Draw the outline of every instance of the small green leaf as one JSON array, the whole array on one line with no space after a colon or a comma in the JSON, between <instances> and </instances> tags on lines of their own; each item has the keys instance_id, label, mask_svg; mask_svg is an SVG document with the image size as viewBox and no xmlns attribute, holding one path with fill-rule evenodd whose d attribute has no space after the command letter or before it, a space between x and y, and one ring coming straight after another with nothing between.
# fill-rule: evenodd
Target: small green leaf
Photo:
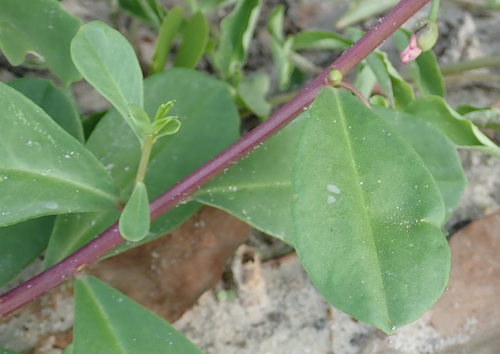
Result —
<instances>
[{"instance_id":1,"label":"small green leaf","mask_svg":"<svg viewBox=\"0 0 500 354\"><path fill-rule=\"evenodd\" d=\"M126 12L151 26L157 29L160 27L160 20L162 17L157 7L157 0L118 0L121 8Z\"/></svg>"},{"instance_id":2,"label":"small green leaf","mask_svg":"<svg viewBox=\"0 0 500 354\"><path fill-rule=\"evenodd\" d=\"M294 40L292 49L295 50L315 49L332 50L343 50L348 49L352 44L353 46L353 41L338 34L337 33L317 30L311 31L301 31L296 35Z\"/></svg>"},{"instance_id":3,"label":"small green leaf","mask_svg":"<svg viewBox=\"0 0 500 354\"><path fill-rule=\"evenodd\" d=\"M293 73L294 66L289 58L289 54L291 53L291 48L293 44L293 38L291 35L284 44L282 44L272 36L269 40L269 43L273 60L275 64L278 74L279 86L280 90L285 90L290 83L291 77Z\"/></svg>"},{"instance_id":4,"label":"small green leaf","mask_svg":"<svg viewBox=\"0 0 500 354\"><path fill-rule=\"evenodd\" d=\"M390 109L374 106L373 110L396 130L417 153L421 158L435 179L444 201L446 212L445 220L449 219L456 208L464 192L467 182L456 147L450 139L442 132L428 122L417 117Z\"/></svg>"},{"instance_id":5,"label":"small green leaf","mask_svg":"<svg viewBox=\"0 0 500 354\"><path fill-rule=\"evenodd\" d=\"M84 139L82 123L79 115L73 103L60 90L56 88L52 82L44 79L34 78L23 78L11 81L7 84L23 94L41 108L65 130L78 140L83 143Z\"/></svg>"},{"instance_id":6,"label":"small green leaf","mask_svg":"<svg viewBox=\"0 0 500 354\"><path fill-rule=\"evenodd\" d=\"M54 224L55 217L51 216L28 220L14 225L0 228L0 288L8 283L18 274L38 257L46 247Z\"/></svg>"},{"instance_id":7,"label":"small green leaf","mask_svg":"<svg viewBox=\"0 0 500 354\"><path fill-rule=\"evenodd\" d=\"M238 94L247 107L259 117L267 117L269 114L272 106L264 99L269 90L270 86L270 81L269 76L265 73L259 73L246 77L238 86Z\"/></svg>"},{"instance_id":8,"label":"small green leaf","mask_svg":"<svg viewBox=\"0 0 500 354\"><path fill-rule=\"evenodd\" d=\"M119 224L119 230L121 235L128 241L136 242L145 238L149 231L150 223L149 202L146 187L143 182L138 181L135 188L120 217Z\"/></svg>"},{"instance_id":9,"label":"small green leaf","mask_svg":"<svg viewBox=\"0 0 500 354\"><path fill-rule=\"evenodd\" d=\"M430 96L417 99L408 106L405 111L429 122L446 134L455 144L459 148L475 150L483 152L495 156L500 157L500 148L484 135L476 126L453 110L446 102L443 98L435 96Z\"/></svg>"},{"instance_id":10,"label":"small green leaf","mask_svg":"<svg viewBox=\"0 0 500 354\"><path fill-rule=\"evenodd\" d=\"M70 42L77 32L82 21L63 10L60 4L52 0L1 0L0 5L0 47L9 62L16 66L22 64L28 52L35 53L43 59L51 71L62 80L62 84L66 85L81 78L71 59L70 52Z\"/></svg>"},{"instance_id":11,"label":"small green leaf","mask_svg":"<svg viewBox=\"0 0 500 354\"><path fill-rule=\"evenodd\" d=\"M437 95L435 96L445 97L446 91L443 78L438 65L436 57L432 50L430 50L420 54L416 60L407 63L407 66L422 96ZM399 51L402 52L409 43L409 39L412 33L403 29L398 29L392 36Z\"/></svg>"},{"instance_id":12,"label":"small green leaf","mask_svg":"<svg viewBox=\"0 0 500 354\"><path fill-rule=\"evenodd\" d=\"M174 63L174 67L195 68L204 51L206 46L208 33L208 24L202 12L199 11L194 14L184 30L182 42L175 57Z\"/></svg>"},{"instance_id":13,"label":"small green leaf","mask_svg":"<svg viewBox=\"0 0 500 354\"><path fill-rule=\"evenodd\" d=\"M129 115L137 129L144 135L149 135L153 134L153 126L148 115L142 108L132 103L128 105Z\"/></svg>"},{"instance_id":14,"label":"small green leaf","mask_svg":"<svg viewBox=\"0 0 500 354\"><path fill-rule=\"evenodd\" d=\"M145 80L145 110L149 116L154 116L160 105L171 100L176 101L169 114L179 117L182 127L177 134L164 137L157 141L153 148L145 181L151 201L233 143L238 139L240 119L232 98L225 83L193 70L181 68L175 68L150 77ZM101 121L93 132L87 143L87 147L106 167L126 200L130 196L141 155L139 143L128 126L116 110L112 109ZM71 214L58 217L48 247L44 264L45 269L59 261L94 238L118 220L119 214L116 209L99 213ZM164 235L172 230L190 217L201 205L195 201L179 206L152 222L150 232L145 239L136 243L126 242L116 248L113 254L121 252Z\"/></svg>"},{"instance_id":15,"label":"small green leaf","mask_svg":"<svg viewBox=\"0 0 500 354\"><path fill-rule=\"evenodd\" d=\"M174 39L183 20L183 9L179 5L170 10L163 20L159 31L150 70L150 75L153 75L162 71L163 71Z\"/></svg>"},{"instance_id":16,"label":"small green leaf","mask_svg":"<svg viewBox=\"0 0 500 354\"><path fill-rule=\"evenodd\" d=\"M71 343L67 345L63 351L62 354L73 354L73 343Z\"/></svg>"},{"instance_id":17,"label":"small green leaf","mask_svg":"<svg viewBox=\"0 0 500 354\"><path fill-rule=\"evenodd\" d=\"M172 327L169 323L98 279L90 276L86 276L77 279L75 283L75 317L73 350L74 354L102 354L104 349L107 354L119 354L142 353L147 354L201 354L200 350Z\"/></svg>"},{"instance_id":18,"label":"small green leaf","mask_svg":"<svg viewBox=\"0 0 500 354\"><path fill-rule=\"evenodd\" d=\"M485 129L500 130L500 108L479 108L467 105L457 106L456 111L466 119L470 120L474 124L477 126Z\"/></svg>"},{"instance_id":19,"label":"small green leaf","mask_svg":"<svg viewBox=\"0 0 500 354\"><path fill-rule=\"evenodd\" d=\"M139 62L131 45L121 34L104 23L95 20L81 27L71 44L71 55L76 66L85 79L116 108L142 143L144 138L142 133L138 130L128 112L128 104L132 103L143 108L143 80Z\"/></svg>"},{"instance_id":20,"label":"small green leaf","mask_svg":"<svg viewBox=\"0 0 500 354\"><path fill-rule=\"evenodd\" d=\"M341 17L336 24L336 27L341 29L350 26L366 19L368 19L376 15L385 13L388 10L394 7L400 0L358 0L350 2L350 5L348 9Z\"/></svg>"},{"instance_id":21,"label":"small green leaf","mask_svg":"<svg viewBox=\"0 0 500 354\"><path fill-rule=\"evenodd\" d=\"M285 8L283 5L278 5L273 8L270 13L268 17L267 24L267 29L270 34L280 43L284 43L283 27Z\"/></svg>"},{"instance_id":22,"label":"small green leaf","mask_svg":"<svg viewBox=\"0 0 500 354\"><path fill-rule=\"evenodd\" d=\"M12 351L2 348L0 348L0 354L19 354L19 353Z\"/></svg>"},{"instance_id":23,"label":"small green leaf","mask_svg":"<svg viewBox=\"0 0 500 354\"><path fill-rule=\"evenodd\" d=\"M357 66L357 74L356 78L354 82L354 86L362 93L365 98L370 98L374 87L377 82L377 78L374 73L370 66L363 62Z\"/></svg>"},{"instance_id":24,"label":"small green leaf","mask_svg":"<svg viewBox=\"0 0 500 354\"><path fill-rule=\"evenodd\" d=\"M3 113L0 122L0 202L0 226L7 226L34 217L72 212L93 211L116 207L118 201L118 190L108 174L96 158L75 139L66 132L40 108L16 90L0 82L0 109Z\"/></svg>"},{"instance_id":25,"label":"small green leaf","mask_svg":"<svg viewBox=\"0 0 500 354\"><path fill-rule=\"evenodd\" d=\"M172 135L178 132L181 126L181 122L176 117L170 116L172 117L166 117L155 121L153 125L155 138L155 141L163 136Z\"/></svg>"},{"instance_id":26,"label":"small green leaf","mask_svg":"<svg viewBox=\"0 0 500 354\"><path fill-rule=\"evenodd\" d=\"M159 120L164 118L169 111L174 105L174 101L172 99L170 102L164 103L159 106L154 119L155 122Z\"/></svg>"},{"instance_id":27,"label":"small green leaf","mask_svg":"<svg viewBox=\"0 0 500 354\"><path fill-rule=\"evenodd\" d=\"M420 158L392 128L350 93L332 88L324 88L313 103L298 140L293 163L292 186L295 199L292 205L295 247L301 261L316 287L333 306L359 320L375 326L388 333L417 319L438 300L447 285L450 268L450 250L441 230L444 220L444 203L434 179Z\"/></svg>"},{"instance_id":28,"label":"small green leaf","mask_svg":"<svg viewBox=\"0 0 500 354\"><path fill-rule=\"evenodd\" d=\"M225 78L230 78L236 75L242 68L246 62L251 41L260 12L262 5L260 0L240 0L230 15L223 19L221 23L221 34L220 43L215 53L215 60L218 67L221 71Z\"/></svg>"}]
</instances>

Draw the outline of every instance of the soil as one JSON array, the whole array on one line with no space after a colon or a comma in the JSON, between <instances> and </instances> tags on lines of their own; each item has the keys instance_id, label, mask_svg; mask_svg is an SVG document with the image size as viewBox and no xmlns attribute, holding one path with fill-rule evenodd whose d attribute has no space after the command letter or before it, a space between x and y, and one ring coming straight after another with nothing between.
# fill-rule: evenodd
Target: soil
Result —
<instances>
[{"instance_id":1,"label":"soil","mask_svg":"<svg viewBox=\"0 0 500 354\"><path fill-rule=\"evenodd\" d=\"M275 353L357 354L380 353L500 353L500 260L500 159L476 152L461 150L460 154L469 183L459 206L447 226L451 234L450 245L453 257L451 277L448 289L436 305L417 321L388 336L373 327L360 323L330 306L314 288L294 253L282 243L250 228L232 216L212 208L204 208L179 229L168 236L93 266L89 271L168 320L206 353L270 354ZM44 354L60 354L65 346L72 341L71 329L73 322L72 283L68 282L0 321L0 346L21 352ZM454 2L442 2L439 19L440 37L435 50L441 64L499 54L500 13ZM279 2L287 6L285 29L290 34L306 28L333 30L336 21L347 8L348 1L314 0L267 1L252 46L247 71L275 72L266 41L265 20L270 9ZM452 107L463 104L487 107L495 104L500 96L500 82L460 81L447 84L447 100ZM125 15L113 13L105 0L63 0L63 6L86 22L94 19L117 23L125 30L131 23ZM108 108L110 104L83 81L73 85L73 93L85 116ZM152 55L154 33L144 25L138 28L136 47L143 63L150 62ZM5 82L20 76L51 76L45 72L11 67L1 60L0 79ZM340 53L333 52L310 52L304 54L318 66L326 66ZM41 268L38 260L0 293L29 278ZM395 49L388 40L383 46L394 63L398 63ZM405 25L409 28L429 12L427 6ZM498 67L474 71L478 73L498 73ZM365 29L376 20L372 19L360 25ZM225 12L221 10L213 19L221 18ZM404 72L405 68L400 63L397 68ZM277 93L275 84L271 94Z\"/></svg>"}]
</instances>

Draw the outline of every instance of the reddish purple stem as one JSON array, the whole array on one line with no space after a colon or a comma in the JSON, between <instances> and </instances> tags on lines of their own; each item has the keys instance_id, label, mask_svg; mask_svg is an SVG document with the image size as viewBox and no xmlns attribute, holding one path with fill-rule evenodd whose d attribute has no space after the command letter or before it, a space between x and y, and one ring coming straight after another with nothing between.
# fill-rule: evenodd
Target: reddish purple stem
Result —
<instances>
[{"instance_id":1,"label":"reddish purple stem","mask_svg":"<svg viewBox=\"0 0 500 354\"><path fill-rule=\"evenodd\" d=\"M292 120L312 103L319 91L323 87L326 77L333 67L344 75L355 67L397 29L430 0L403 0L359 40L290 101L278 110L268 119L217 156L185 178L173 187L151 202L150 207L152 221L170 210L216 176L253 150L257 146L271 137ZM83 267L93 263L113 249L124 241L118 230L118 223L116 223L93 240L57 264L0 297L0 317L4 316L63 282Z\"/></svg>"}]
</instances>

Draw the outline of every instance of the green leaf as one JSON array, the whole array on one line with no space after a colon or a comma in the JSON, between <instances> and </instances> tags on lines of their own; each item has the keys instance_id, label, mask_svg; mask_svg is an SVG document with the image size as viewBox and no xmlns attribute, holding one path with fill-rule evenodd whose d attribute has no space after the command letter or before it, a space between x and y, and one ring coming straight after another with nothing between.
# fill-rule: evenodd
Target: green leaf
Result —
<instances>
[{"instance_id":1,"label":"green leaf","mask_svg":"<svg viewBox=\"0 0 500 354\"><path fill-rule=\"evenodd\" d=\"M238 74L246 62L251 41L260 12L262 5L260 0L241 0L232 12L221 21L221 34L220 43L215 53L215 60L219 69L226 78L230 78Z\"/></svg>"},{"instance_id":2,"label":"green leaf","mask_svg":"<svg viewBox=\"0 0 500 354\"><path fill-rule=\"evenodd\" d=\"M283 32L283 26L285 7L282 5L278 5L272 9L267 22L267 29L271 36L269 42L271 52L275 66L278 72L278 77L280 90L284 90L289 84L294 67L289 57L294 40L294 36L290 36L285 43Z\"/></svg>"},{"instance_id":3,"label":"green leaf","mask_svg":"<svg viewBox=\"0 0 500 354\"><path fill-rule=\"evenodd\" d=\"M474 124L477 126L485 129L500 130L500 108L479 108L467 105L461 105L456 108L456 111L466 119L470 120Z\"/></svg>"},{"instance_id":4,"label":"green leaf","mask_svg":"<svg viewBox=\"0 0 500 354\"><path fill-rule=\"evenodd\" d=\"M73 350L74 354L102 354L104 349L107 354L147 353L152 354L201 354L201 351L166 321L98 279L90 276L84 276L75 281L75 317Z\"/></svg>"},{"instance_id":5,"label":"green leaf","mask_svg":"<svg viewBox=\"0 0 500 354\"><path fill-rule=\"evenodd\" d=\"M241 99L250 110L260 117L267 117L269 114L272 107L265 99L265 97L269 91L270 85L270 79L266 73L256 73L258 74L251 75L245 78L238 86L238 94Z\"/></svg>"},{"instance_id":6,"label":"green leaf","mask_svg":"<svg viewBox=\"0 0 500 354\"><path fill-rule=\"evenodd\" d=\"M149 231L150 225L150 214L148 197L146 187L143 182L138 181L135 188L120 217L119 222L119 229L120 233L126 240L134 242L140 241L146 237Z\"/></svg>"},{"instance_id":7,"label":"green leaf","mask_svg":"<svg viewBox=\"0 0 500 354\"><path fill-rule=\"evenodd\" d=\"M237 140L239 136L239 116L225 83L190 69L175 68L145 79L145 110L152 118L160 105L175 98L175 104L168 114L177 115L183 126L176 134L164 137L158 140L153 149L145 181L150 201L155 198ZM88 141L87 146L108 170L126 199L131 193L140 158L139 145L133 134L116 110L111 110L100 122ZM94 238L119 219L119 213L115 210L108 212L66 215L57 218L55 228L48 247L44 264L45 268L51 266ZM113 253L118 253L166 234L188 219L201 205L195 202L191 202L179 206L153 222L147 238L134 244L128 242L119 246Z\"/></svg>"},{"instance_id":8,"label":"green leaf","mask_svg":"<svg viewBox=\"0 0 500 354\"><path fill-rule=\"evenodd\" d=\"M424 96L434 95L442 97L445 97L446 93L445 84L438 65L436 57L432 50L430 50L420 54L420 56L414 61L408 62L407 66L415 82L420 93ZM403 29L398 29L392 36L399 51L403 51L405 47L409 44L409 39L411 36L411 32Z\"/></svg>"},{"instance_id":9,"label":"green leaf","mask_svg":"<svg viewBox=\"0 0 500 354\"><path fill-rule=\"evenodd\" d=\"M56 88L52 82L44 79L34 78L23 78L11 81L7 84L23 94L41 108L57 123L65 130L78 140L83 143L84 139L83 128L81 120L75 107L66 95Z\"/></svg>"},{"instance_id":10,"label":"green leaf","mask_svg":"<svg viewBox=\"0 0 500 354\"><path fill-rule=\"evenodd\" d=\"M292 207L295 248L305 268L316 287L333 306L359 320L375 326L388 333L417 319L435 303L446 287L450 269L450 250L441 230L444 219L444 204L435 181L421 159L394 130L350 93L325 87L313 103L298 140L293 163L292 187L295 198Z\"/></svg>"},{"instance_id":11,"label":"green leaf","mask_svg":"<svg viewBox=\"0 0 500 354\"><path fill-rule=\"evenodd\" d=\"M174 67L194 68L204 52L206 46L208 33L208 24L202 12L199 11L194 14L184 30L182 42L175 57L174 63Z\"/></svg>"},{"instance_id":12,"label":"green leaf","mask_svg":"<svg viewBox=\"0 0 500 354\"><path fill-rule=\"evenodd\" d=\"M62 353L63 354L73 354L73 343L69 343L71 344L67 345Z\"/></svg>"},{"instance_id":13,"label":"green leaf","mask_svg":"<svg viewBox=\"0 0 500 354\"><path fill-rule=\"evenodd\" d=\"M165 117L154 121L153 125L155 138L154 143L158 139L164 136L172 135L178 132L181 126L180 121L175 117Z\"/></svg>"},{"instance_id":14,"label":"green leaf","mask_svg":"<svg viewBox=\"0 0 500 354\"><path fill-rule=\"evenodd\" d=\"M332 32L317 30L311 30L309 31L302 31L295 36L292 49L295 50L316 49L331 50L344 50L349 48L354 42L349 39L344 37L336 33Z\"/></svg>"},{"instance_id":15,"label":"green leaf","mask_svg":"<svg viewBox=\"0 0 500 354\"><path fill-rule=\"evenodd\" d=\"M268 17L267 24L267 29L271 36L275 38L279 43L284 43L283 27L285 8L283 5L276 5L271 11Z\"/></svg>"},{"instance_id":16,"label":"green leaf","mask_svg":"<svg viewBox=\"0 0 500 354\"><path fill-rule=\"evenodd\" d=\"M359 22L373 17L373 16L385 13L388 10L394 7L400 0L359 0L350 2L350 5L348 9L341 17L336 24L336 28L344 28L350 26Z\"/></svg>"},{"instance_id":17,"label":"green leaf","mask_svg":"<svg viewBox=\"0 0 500 354\"><path fill-rule=\"evenodd\" d=\"M241 160L222 174L204 186L194 194L197 201L219 208L235 216L261 231L280 239L288 244L293 245L292 230L292 225L290 213L292 200L291 179L293 151L300 131L307 113L303 113L274 136L255 150L248 156Z\"/></svg>"},{"instance_id":18,"label":"green leaf","mask_svg":"<svg viewBox=\"0 0 500 354\"><path fill-rule=\"evenodd\" d=\"M65 85L80 79L80 75L76 69L70 57L70 43L82 21L63 10L60 4L51 0L2 0L0 4L0 47L9 62L16 66L22 64L28 52L34 53L46 62L48 67Z\"/></svg>"},{"instance_id":19,"label":"green leaf","mask_svg":"<svg viewBox=\"0 0 500 354\"><path fill-rule=\"evenodd\" d=\"M113 182L103 167L90 152L83 147L80 143L66 132L35 104L20 93L7 85L0 83L0 109L3 113L0 123L0 183L0 226L8 225L39 216L72 212L92 211L115 207L118 202L118 192Z\"/></svg>"},{"instance_id":20,"label":"green leaf","mask_svg":"<svg viewBox=\"0 0 500 354\"><path fill-rule=\"evenodd\" d=\"M357 67L357 74L356 78L354 82L354 86L368 99L371 95L374 87L377 81L377 78L372 70L369 65L361 63Z\"/></svg>"},{"instance_id":21,"label":"green leaf","mask_svg":"<svg viewBox=\"0 0 500 354\"><path fill-rule=\"evenodd\" d=\"M162 17L158 10L156 0L118 0L120 7L126 12L142 21L151 26L157 29L160 28L160 20Z\"/></svg>"},{"instance_id":22,"label":"green leaf","mask_svg":"<svg viewBox=\"0 0 500 354\"><path fill-rule=\"evenodd\" d=\"M145 111L140 107L134 104L128 104L129 115L132 120L134 124L141 133L145 135L149 135L153 134L154 130L153 131L153 126L149 117Z\"/></svg>"},{"instance_id":23,"label":"green leaf","mask_svg":"<svg viewBox=\"0 0 500 354\"><path fill-rule=\"evenodd\" d=\"M10 226L0 228L0 287L6 285L26 267L34 261L43 251L46 247L51 233L54 221L54 216L50 216L30 220Z\"/></svg>"},{"instance_id":24,"label":"green leaf","mask_svg":"<svg viewBox=\"0 0 500 354\"><path fill-rule=\"evenodd\" d=\"M459 148L475 150L483 152L495 156L500 157L500 148L484 135L476 126L453 110L446 102L443 98L435 96L428 96L416 100L409 105L405 111L429 122L446 134L455 144Z\"/></svg>"},{"instance_id":25,"label":"green leaf","mask_svg":"<svg viewBox=\"0 0 500 354\"><path fill-rule=\"evenodd\" d=\"M128 104L132 103L143 108L143 83L142 72L137 58L133 49L127 40L117 31L102 22L94 21L81 27L71 44L71 55L76 66L85 79L118 110L142 143L144 136L135 125L128 112Z\"/></svg>"},{"instance_id":26,"label":"green leaf","mask_svg":"<svg viewBox=\"0 0 500 354\"><path fill-rule=\"evenodd\" d=\"M102 111L94 113L82 120L82 122L84 133L85 141L87 140L94 129L100 120L107 112L107 109L106 111Z\"/></svg>"},{"instance_id":27,"label":"green leaf","mask_svg":"<svg viewBox=\"0 0 500 354\"><path fill-rule=\"evenodd\" d=\"M174 39L183 20L183 9L179 5L170 10L163 20L159 31L150 70L150 75L158 73L164 70L168 55L170 54L172 44Z\"/></svg>"},{"instance_id":28,"label":"green leaf","mask_svg":"<svg viewBox=\"0 0 500 354\"><path fill-rule=\"evenodd\" d=\"M280 90L285 90L290 83L291 78L294 68L294 66L289 58L289 55L291 51L291 47L293 44L293 37L290 36L286 42L282 44L273 37L269 38L269 43L273 60L275 64L278 75L279 86Z\"/></svg>"},{"instance_id":29,"label":"green leaf","mask_svg":"<svg viewBox=\"0 0 500 354\"><path fill-rule=\"evenodd\" d=\"M460 158L454 144L446 135L426 121L422 120L415 116L399 112L388 108L373 106L373 111L376 113L394 128L417 153L431 173L437 184L445 203L445 207L446 213L445 220L449 219L456 208L464 192L467 182L461 163Z\"/></svg>"},{"instance_id":30,"label":"green leaf","mask_svg":"<svg viewBox=\"0 0 500 354\"><path fill-rule=\"evenodd\" d=\"M0 348L0 354L19 354L19 353L12 351L2 348Z\"/></svg>"}]
</instances>

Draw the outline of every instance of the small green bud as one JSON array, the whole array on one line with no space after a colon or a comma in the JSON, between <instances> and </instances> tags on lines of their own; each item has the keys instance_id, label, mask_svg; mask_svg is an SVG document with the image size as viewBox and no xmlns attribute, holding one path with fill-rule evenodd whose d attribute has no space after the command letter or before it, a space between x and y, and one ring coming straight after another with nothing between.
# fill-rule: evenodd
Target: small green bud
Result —
<instances>
[{"instance_id":1,"label":"small green bud","mask_svg":"<svg viewBox=\"0 0 500 354\"><path fill-rule=\"evenodd\" d=\"M156 121L163 118L173 106L175 101L173 100L170 101L159 106L159 107L156 113L154 121Z\"/></svg>"},{"instance_id":2,"label":"small green bud","mask_svg":"<svg viewBox=\"0 0 500 354\"><path fill-rule=\"evenodd\" d=\"M334 87L338 86L341 82L343 78L343 76L341 72L338 70L334 69L332 70L331 70L327 76L327 80L329 84L333 87Z\"/></svg>"},{"instance_id":3,"label":"small green bud","mask_svg":"<svg viewBox=\"0 0 500 354\"><path fill-rule=\"evenodd\" d=\"M380 95L374 95L369 98L369 103L372 105L376 105L385 107L389 107L390 106L386 98Z\"/></svg>"},{"instance_id":4,"label":"small green bud","mask_svg":"<svg viewBox=\"0 0 500 354\"><path fill-rule=\"evenodd\" d=\"M427 20L420 21L417 25L417 29L414 33L418 36L416 40L419 48L421 48L423 52L429 50L436 44L438 37L438 25L433 20L425 19Z\"/></svg>"}]
</instances>

